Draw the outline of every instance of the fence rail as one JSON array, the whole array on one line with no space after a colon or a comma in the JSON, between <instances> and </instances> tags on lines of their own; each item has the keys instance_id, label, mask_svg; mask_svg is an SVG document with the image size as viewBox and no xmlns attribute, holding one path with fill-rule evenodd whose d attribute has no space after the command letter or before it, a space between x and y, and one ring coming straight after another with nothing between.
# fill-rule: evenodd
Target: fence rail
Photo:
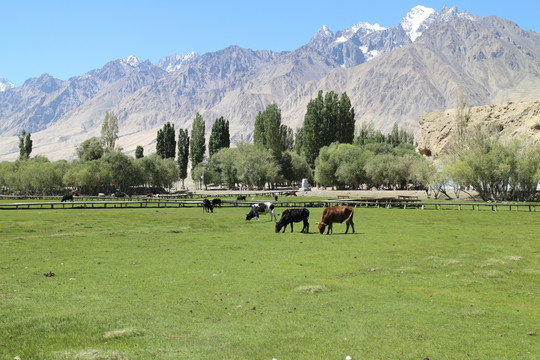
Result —
<instances>
[{"instance_id":1,"label":"fence rail","mask_svg":"<svg viewBox=\"0 0 540 360\"><path fill-rule=\"evenodd\" d=\"M270 201L277 207L324 207L334 205L347 205L357 207L394 208L408 209L463 210L490 210L495 212L500 210L536 212L536 208L540 203L483 203L423 202L417 199L390 198L368 199L343 199L345 198L322 200L303 200L299 197L290 200ZM24 202L6 203L0 202L0 210L13 209L68 209L81 208L85 209L100 208L112 208L185 207L202 207L202 199L175 199L159 197L150 197L137 199L131 198L117 198L110 200L79 198L77 200L64 202L56 201ZM249 207L253 204L267 200L236 200L222 199L221 202L224 207Z\"/></svg>"}]
</instances>

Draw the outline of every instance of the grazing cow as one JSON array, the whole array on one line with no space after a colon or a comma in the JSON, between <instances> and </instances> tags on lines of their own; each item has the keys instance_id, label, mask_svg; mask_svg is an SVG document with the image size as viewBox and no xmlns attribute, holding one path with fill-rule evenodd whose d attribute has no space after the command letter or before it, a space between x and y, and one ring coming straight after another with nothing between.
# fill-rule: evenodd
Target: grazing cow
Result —
<instances>
[{"instance_id":1,"label":"grazing cow","mask_svg":"<svg viewBox=\"0 0 540 360\"><path fill-rule=\"evenodd\" d=\"M328 227L327 234L333 233L333 223L341 223L345 221L347 226L346 229L345 234L347 234L350 225L352 228L352 233L354 233L353 212L354 212L353 207L349 206L332 206L324 208L322 219L318 226L320 234L323 234L327 225Z\"/></svg>"},{"instance_id":2,"label":"grazing cow","mask_svg":"<svg viewBox=\"0 0 540 360\"><path fill-rule=\"evenodd\" d=\"M291 232L293 232L293 223L303 221L303 228L300 233L309 233L309 225L308 221L309 215L309 211L306 207L301 209L288 209L283 212L280 221L276 223L275 232L278 233L283 227L283 233L289 223L291 227Z\"/></svg>"},{"instance_id":3,"label":"grazing cow","mask_svg":"<svg viewBox=\"0 0 540 360\"><path fill-rule=\"evenodd\" d=\"M246 196L244 195L242 196L237 196L237 199L235 200L240 201L244 201L246 200Z\"/></svg>"},{"instance_id":4,"label":"grazing cow","mask_svg":"<svg viewBox=\"0 0 540 360\"><path fill-rule=\"evenodd\" d=\"M73 202L74 201L74 197L73 194L66 194L62 196L61 202L69 201L68 200Z\"/></svg>"},{"instance_id":5,"label":"grazing cow","mask_svg":"<svg viewBox=\"0 0 540 360\"><path fill-rule=\"evenodd\" d=\"M211 202L214 207L217 206L221 207L221 203L222 203L221 199L217 198L213 198Z\"/></svg>"},{"instance_id":6,"label":"grazing cow","mask_svg":"<svg viewBox=\"0 0 540 360\"><path fill-rule=\"evenodd\" d=\"M246 220L250 220L254 217L256 217L258 221L259 219L259 214L264 214L269 213L270 215L270 221L274 220L275 222L277 219L274 210L274 205L269 202L265 202L267 203L263 203L253 204L251 209L249 213L247 214L246 215Z\"/></svg>"},{"instance_id":7,"label":"grazing cow","mask_svg":"<svg viewBox=\"0 0 540 360\"><path fill-rule=\"evenodd\" d=\"M210 201L211 200L205 199L203 199L203 212L212 212L213 214L213 209L214 207Z\"/></svg>"}]
</instances>

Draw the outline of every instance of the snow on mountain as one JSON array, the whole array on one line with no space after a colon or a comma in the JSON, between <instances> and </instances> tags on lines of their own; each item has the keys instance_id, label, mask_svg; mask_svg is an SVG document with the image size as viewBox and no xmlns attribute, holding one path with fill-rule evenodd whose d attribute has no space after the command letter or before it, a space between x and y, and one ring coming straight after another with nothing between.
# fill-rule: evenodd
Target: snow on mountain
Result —
<instances>
[{"instance_id":1,"label":"snow on mountain","mask_svg":"<svg viewBox=\"0 0 540 360\"><path fill-rule=\"evenodd\" d=\"M156 65L167 72L171 72L179 70L180 68L200 57L200 55L194 52L192 52L186 55L181 55L173 54L167 57L160 59Z\"/></svg>"},{"instance_id":2,"label":"snow on mountain","mask_svg":"<svg viewBox=\"0 0 540 360\"><path fill-rule=\"evenodd\" d=\"M351 39L358 31L363 30L363 34L369 34L373 32L387 30L378 24L373 25L366 22L360 22L352 27L345 30L341 34L334 42L339 43L345 42Z\"/></svg>"},{"instance_id":3,"label":"snow on mountain","mask_svg":"<svg viewBox=\"0 0 540 360\"><path fill-rule=\"evenodd\" d=\"M140 62L138 58L136 56L132 55L131 55L126 58L122 59L122 63L126 64L132 67L136 67L138 66Z\"/></svg>"},{"instance_id":4,"label":"snow on mountain","mask_svg":"<svg viewBox=\"0 0 540 360\"><path fill-rule=\"evenodd\" d=\"M15 87L13 83L8 80L4 78L0 77L0 92L3 92L7 90Z\"/></svg>"},{"instance_id":5,"label":"snow on mountain","mask_svg":"<svg viewBox=\"0 0 540 360\"><path fill-rule=\"evenodd\" d=\"M411 40L413 42L436 20L434 15L437 14L436 10L419 5L412 8L410 12L402 19L401 26L407 34Z\"/></svg>"},{"instance_id":6,"label":"snow on mountain","mask_svg":"<svg viewBox=\"0 0 540 360\"><path fill-rule=\"evenodd\" d=\"M472 20L478 19L478 17L472 15L467 11L458 11L457 7L451 7L444 6L439 13L434 9L419 5L414 7L402 20L400 25L406 33L412 42L413 42L426 30L433 24L446 22L456 17Z\"/></svg>"}]
</instances>

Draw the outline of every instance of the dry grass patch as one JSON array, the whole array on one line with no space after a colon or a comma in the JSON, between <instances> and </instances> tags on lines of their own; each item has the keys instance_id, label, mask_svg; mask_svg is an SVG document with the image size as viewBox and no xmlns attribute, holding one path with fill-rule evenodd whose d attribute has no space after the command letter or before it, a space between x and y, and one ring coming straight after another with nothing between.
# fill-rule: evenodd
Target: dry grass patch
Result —
<instances>
[{"instance_id":1,"label":"dry grass patch","mask_svg":"<svg viewBox=\"0 0 540 360\"><path fill-rule=\"evenodd\" d=\"M122 329L110 331L105 333L104 336L105 339L115 339L133 337L137 336L141 336L143 335L143 331L138 329L132 328L125 328L127 329Z\"/></svg>"},{"instance_id":2,"label":"dry grass patch","mask_svg":"<svg viewBox=\"0 0 540 360\"><path fill-rule=\"evenodd\" d=\"M314 294L328 291L329 290L325 287L321 285L306 285L295 288L295 292L296 291L303 294Z\"/></svg>"},{"instance_id":3,"label":"dry grass patch","mask_svg":"<svg viewBox=\"0 0 540 360\"><path fill-rule=\"evenodd\" d=\"M57 359L74 360L128 360L128 357L121 353L117 351L108 351L93 349L89 349L85 350L74 351L66 352L62 352Z\"/></svg>"}]
</instances>

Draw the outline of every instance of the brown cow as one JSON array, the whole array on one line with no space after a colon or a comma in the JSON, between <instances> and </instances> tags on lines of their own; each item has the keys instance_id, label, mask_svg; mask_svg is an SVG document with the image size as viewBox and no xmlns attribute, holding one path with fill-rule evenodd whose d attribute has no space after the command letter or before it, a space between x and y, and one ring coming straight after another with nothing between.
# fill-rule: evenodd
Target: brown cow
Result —
<instances>
[{"instance_id":1,"label":"brown cow","mask_svg":"<svg viewBox=\"0 0 540 360\"><path fill-rule=\"evenodd\" d=\"M317 222L320 234L323 234L327 225L328 227L327 234L333 233L333 223L341 223L345 221L347 226L345 233L346 235L349 229L349 224L352 228L352 233L354 233L353 212L354 212L353 207L349 206L331 206L324 209L322 219L318 224Z\"/></svg>"}]
</instances>

